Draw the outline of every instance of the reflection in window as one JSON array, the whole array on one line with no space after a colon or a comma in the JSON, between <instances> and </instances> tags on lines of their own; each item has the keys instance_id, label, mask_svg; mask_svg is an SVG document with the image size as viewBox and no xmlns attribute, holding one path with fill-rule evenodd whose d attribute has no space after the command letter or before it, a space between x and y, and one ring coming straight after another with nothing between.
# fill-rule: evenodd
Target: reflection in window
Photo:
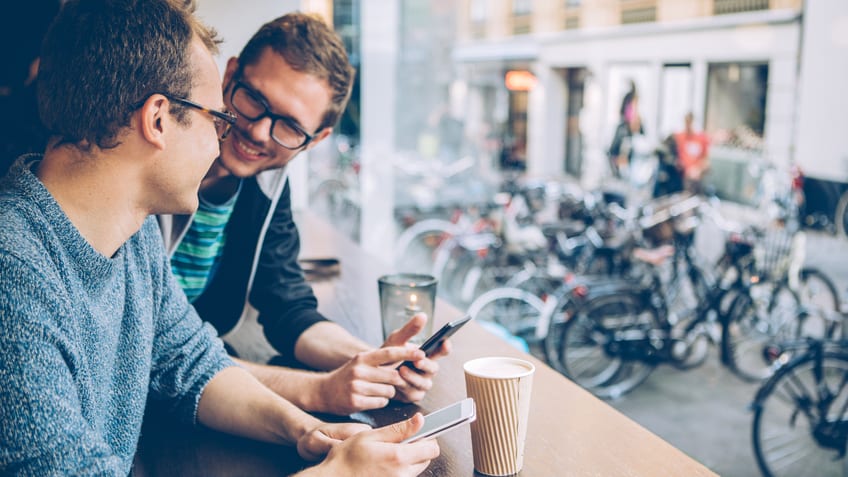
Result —
<instances>
[{"instance_id":1,"label":"reflection in window","mask_svg":"<svg viewBox=\"0 0 848 477\"><path fill-rule=\"evenodd\" d=\"M718 15L760 10L767 10L769 7L769 0L714 0L713 7L714 14Z\"/></svg>"},{"instance_id":2,"label":"reflection in window","mask_svg":"<svg viewBox=\"0 0 848 477\"><path fill-rule=\"evenodd\" d=\"M527 34L531 32L532 16L532 0L513 0L512 7L513 18L512 16L513 26L512 31L514 35Z\"/></svg>"},{"instance_id":3,"label":"reflection in window","mask_svg":"<svg viewBox=\"0 0 848 477\"><path fill-rule=\"evenodd\" d=\"M706 128L711 135L714 143L746 149L762 150L768 78L768 63L727 63L725 64L713 64L709 66L707 91Z\"/></svg>"},{"instance_id":4,"label":"reflection in window","mask_svg":"<svg viewBox=\"0 0 848 477\"><path fill-rule=\"evenodd\" d=\"M571 30L580 28L580 14L581 0L565 0L562 4L562 12L563 22L562 20L563 29L567 30Z\"/></svg>"},{"instance_id":5,"label":"reflection in window","mask_svg":"<svg viewBox=\"0 0 848 477\"><path fill-rule=\"evenodd\" d=\"M518 16L523 15L529 15L532 10L532 0L513 0L513 6L512 10L514 15Z\"/></svg>"},{"instance_id":6,"label":"reflection in window","mask_svg":"<svg viewBox=\"0 0 848 477\"><path fill-rule=\"evenodd\" d=\"M626 24L652 22L657 21L657 12L656 1L652 0L622 0L621 11L621 24Z\"/></svg>"}]
</instances>

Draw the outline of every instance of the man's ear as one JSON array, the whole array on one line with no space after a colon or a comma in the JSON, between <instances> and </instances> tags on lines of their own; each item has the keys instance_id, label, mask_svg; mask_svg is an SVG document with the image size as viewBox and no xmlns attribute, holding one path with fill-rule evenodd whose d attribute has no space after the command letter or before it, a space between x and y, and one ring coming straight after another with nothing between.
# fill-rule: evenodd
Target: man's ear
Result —
<instances>
[{"instance_id":1,"label":"man's ear","mask_svg":"<svg viewBox=\"0 0 848 477\"><path fill-rule=\"evenodd\" d=\"M144 139L153 146L159 149L164 149L165 145L165 133L166 121L168 118L168 111L170 104L166 97L160 94L153 94L143 104L137 113L140 122L139 127L141 133Z\"/></svg>"},{"instance_id":2,"label":"man's ear","mask_svg":"<svg viewBox=\"0 0 848 477\"><path fill-rule=\"evenodd\" d=\"M237 57L231 57L227 62L227 63L223 77L223 88L225 93L228 86L234 78L238 69L239 62Z\"/></svg>"},{"instance_id":3,"label":"man's ear","mask_svg":"<svg viewBox=\"0 0 848 477\"><path fill-rule=\"evenodd\" d=\"M313 138L313 139L307 146L304 150L305 151L310 149L322 141L326 138L332 133L333 129L332 127L327 127L318 132Z\"/></svg>"}]
</instances>

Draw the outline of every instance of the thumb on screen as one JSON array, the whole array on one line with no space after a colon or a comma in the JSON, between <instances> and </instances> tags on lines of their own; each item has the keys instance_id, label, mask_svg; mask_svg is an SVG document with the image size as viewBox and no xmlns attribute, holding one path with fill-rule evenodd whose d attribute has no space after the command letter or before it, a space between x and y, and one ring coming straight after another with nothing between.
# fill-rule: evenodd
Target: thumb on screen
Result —
<instances>
[{"instance_id":1,"label":"thumb on screen","mask_svg":"<svg viewBox=\"0 0 848 477\"><path fill-rule=\"evenodd\" d=\"M410 418L403 421L380 428L371 431L372 437L383 442L398 443L412 436L421 429L424 423L424 419L421 413L417 413Z\"/></svg>"}]
</instances>

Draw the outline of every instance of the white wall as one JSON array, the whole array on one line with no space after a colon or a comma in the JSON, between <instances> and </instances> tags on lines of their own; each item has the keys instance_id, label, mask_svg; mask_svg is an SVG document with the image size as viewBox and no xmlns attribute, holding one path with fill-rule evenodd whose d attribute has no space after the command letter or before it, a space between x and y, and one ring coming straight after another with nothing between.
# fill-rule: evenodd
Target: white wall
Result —
<instances>
[{"instance_id":1,"label":"white wall","mask_svg":"<svg viewBox=\"0 0 848 477\"><path fill-rule=\"evenodd\" d=\"M197 15L207 23L215 28L224 42L221 46L221 52L218 58L218 63L222 72L227 60L231 57L237 56L250 37L265 23L288 12L299 9L301 0L251 0L247 2L235 2L231 0L197 0Z\"/></svg>"},{"instance_id":2,"label":"white wall","mask_svg":"<svg viewBox=\"0 0 848 477\"><path fill-rule=\"evenodd\" d=\"M844 0L807 0L805 8L803 46L802 52L796 153L794 159L806 174L817 177L848 182L848 143L845 138L848 131L848 94L845 89L848 76L848 3Z\"/></svg>"},{"instance_id":3,"label":"white wall","mask_svg":"<svg viewBox=\"0 0 848 477\"><path fill-rule=\"evenodd\" d=\"M395 136L396 66L398 43L399 4L393 1L375 0L361 0L361 34L362 62L360 91L362 108L361 119L361 167L360 174L362 203L361 234L360 244L368 251L381 257L392 257L394 240L394 171L393 162L396 153L394 141Z\"/></svg>"},{"instance_id":4,"label":"white wall","mask_svg":"<svg viewBox=\"0 0 848 477\"><path fill-rule=\"evenodd\" d=\"M562 109L566 104L567 90L561 74L553 69L546 68L533 71L538 80L537 86L530 91L528 110L528 136L527 143L528 151L527 172L529 176L543 178L554 178L562 176L564 172L563 163L551 158L563 158L565 154L565 146L564 135L544 134L545 130L565 131L565 116ZM539 123L546 127L538 127ZM560 104L560 108L553 107Z\"/></svg>"}]
</instances>

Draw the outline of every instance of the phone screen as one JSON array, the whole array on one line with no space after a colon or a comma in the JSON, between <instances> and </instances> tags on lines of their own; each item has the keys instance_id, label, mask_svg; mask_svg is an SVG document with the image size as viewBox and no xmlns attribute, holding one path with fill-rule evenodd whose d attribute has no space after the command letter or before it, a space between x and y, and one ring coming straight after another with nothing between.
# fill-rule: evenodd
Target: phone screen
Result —
<instances>
[{"instance_id":1,"label":"phone screen","mask_svg":"<svg viewBox=\"0 0 848 477\"><path fill-rule=\"evenodd\" d=\"M463 400L439 410L425 416L425 422L421 429L414 435L403 442L414 442L420 440L434 437L463 423L473 421L476 417L473 399L467 398Z\"/></svg>"}]
</instances>

